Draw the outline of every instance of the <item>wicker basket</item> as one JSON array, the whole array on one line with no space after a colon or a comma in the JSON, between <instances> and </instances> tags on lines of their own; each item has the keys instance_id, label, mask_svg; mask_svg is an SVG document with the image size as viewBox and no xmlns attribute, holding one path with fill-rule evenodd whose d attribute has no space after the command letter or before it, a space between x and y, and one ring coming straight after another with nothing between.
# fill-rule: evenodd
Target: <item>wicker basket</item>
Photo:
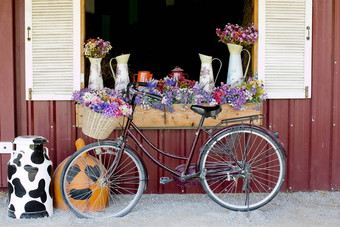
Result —
<instances>
[{"instance_id":1,"label":"wicker basket","mask_svg":"<svg viewBox=\"0 0 340 227\"><path fill-rule=\"evenodd\" d=\"M111 133L119 124L121 120L120 116L119 118L111 117L109 118L86 107L84 107L83 110L83 121L82 132L86 135L93 138L98 139L106 139Z\"/></svg>"}]
</instances>

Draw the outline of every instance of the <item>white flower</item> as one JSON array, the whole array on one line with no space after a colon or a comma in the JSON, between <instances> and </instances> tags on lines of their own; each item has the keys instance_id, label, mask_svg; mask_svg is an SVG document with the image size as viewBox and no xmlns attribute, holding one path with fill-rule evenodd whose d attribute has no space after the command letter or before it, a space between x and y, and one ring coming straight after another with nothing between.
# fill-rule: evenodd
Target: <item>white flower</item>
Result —
<instances>
[{"instance_id":1,"label":"white flower","mask_svg":"<svg viewBox=\"0 0 340 227\"><path fill-rule=\"evenodd\" d=\"M93 94L89 92L85 92L83 98L84 102L91 102L93 99L94 95Z\"/></svg>"}]
</instances>

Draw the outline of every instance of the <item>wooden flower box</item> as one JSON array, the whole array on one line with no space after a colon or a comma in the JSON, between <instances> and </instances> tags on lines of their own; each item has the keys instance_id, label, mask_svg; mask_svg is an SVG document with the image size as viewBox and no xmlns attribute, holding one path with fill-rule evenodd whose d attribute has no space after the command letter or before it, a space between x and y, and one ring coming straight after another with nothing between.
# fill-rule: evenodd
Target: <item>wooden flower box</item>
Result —
<instances>
[{"instance_id":1,"label":"wooden flower box","mask_svg":"<svg viewBox=\"0 0 340 227\"><path fill-rule=\"evenodd\" d=\"M183 105L179 104L174 105L175 112L171 113L169 112L152 109L145 110L138 106L136 108L134 115L134 122L137 126L141 128L156 129L167 129L172 128L176 129L183 128L195 128L199 123L201 116L188 109L184 110L181 109ZM255 104L249 103L248 102L246 110L235 111L230 105L226 104L222 104L222 111L216 119L208 118L204 121L204 126L208 127L212 127L216 125L223 119L248 116L251 115L262 114L262 107L260 111L254 110ZM82 124L82 115L83 111L81 106L76 105L76 126L81 128ZM258 121L253 123L257 125L262 124L261 120Z\"/></svg>"}]
</instances>

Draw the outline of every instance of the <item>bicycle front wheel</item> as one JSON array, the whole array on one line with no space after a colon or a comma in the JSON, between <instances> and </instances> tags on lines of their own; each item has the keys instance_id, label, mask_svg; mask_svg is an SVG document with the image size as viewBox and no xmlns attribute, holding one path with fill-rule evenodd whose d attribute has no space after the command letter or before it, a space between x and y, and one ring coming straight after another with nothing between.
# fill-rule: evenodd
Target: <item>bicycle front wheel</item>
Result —
<instances>
[{"instance_id":1,"label":"bicycle front wheel","mask_svg":"<svg viewBox=\"0 0 340 227\"><path fill-rule=\"evenodd\" d=\"M60 184L61 190L61 195L68 208L77 216L83 218L121 217L130 212L140 199L146 184L146 176L144 167L137 155L127 148L123 152L120 161L118 155L120 150L116 144L112 142L101 142L87 145L72 155L66 163L61 174Z\"/></svg>"},{"instance_id":2,"label":"bicycle front wheel","mask_svg":"<svg viewBox=\"0 0 340 227\"><path fill-rule=\"evenodd\" d=\"M266 204L274 198L281 188L285 175L285 162L280 147L274 139L266 133L255 127L240 126L231 128L219 134L207 144L200 160L201 184L208 195L217 203L223 207L236 211L243 211L254 210Z\"/></svg>"}]
</instances>

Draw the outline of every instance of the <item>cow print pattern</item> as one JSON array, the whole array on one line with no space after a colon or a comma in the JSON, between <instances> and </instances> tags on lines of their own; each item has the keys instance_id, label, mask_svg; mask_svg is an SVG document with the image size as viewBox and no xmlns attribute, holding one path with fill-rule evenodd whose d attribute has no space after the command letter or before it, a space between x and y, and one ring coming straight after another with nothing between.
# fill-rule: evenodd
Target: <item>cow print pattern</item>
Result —
<instances>
[{"instance_id":1,"label":"cow print pattern","mask_svg":"<svg viewBox=\"0 0 340 227\"><path fill-rule=\"evenodd\" d=\"M31 218L33 212L34 213L39 215L35 216L36 217L43 217L47 216L48 217L49 215L46 210L46 206L42 203L34 200L26 203L24 209L25 207L25 212L21 214L20 218ZM45 212L40 212L43 211Z\"/></svg>"},{"instance_id":2,"label":"cow print pattern","mask_svg":"<svg viewBox=\"0 0 340 227\"><path fill-rule=\"evenodd\" d=\"M14 158L13 163L17 165L19 168L21 165L21 164L20 160L23 156L20 152L15 159Z\"/></svg>"},{"instance_id":3,"label":"cow print pattern","mask_svg":"<svg viewBox=\"0 0 340 227\"><path fill-rule=\"evenodd\" d=\"M86 175L95 183L96 183L98 179L101 175L100 168L98 165L95 165L94 167L87 165L84 172L85 172Z\"/></svg>"},{"instance_id":4,"label":"cow print pattern","mask_svg":"<svg viewBox=\"0 0 340 227\"><path fill-rule=\"evenodd\" d=\"M91 198L92 194L92 190L88 188L84 189L73 189L70 191L70 195L72 199L77 200L86 200L90 198Z\"/></svg>"},{"instance_id":5,"label":"cow print pattern","mask_svg":"<svg viewBox=\"0 0 340 227\"><path fill-rule=\"evenodd\" d=\"M36 145L38 146L34 146L34 151L31 156L31 161L35 164L42 164L44 162L45 158L45 156L43 154L43 146L41 145Z\"/></svg>"},{"instance_id":6,"label":"cow print pattern","mask_svg":"<svg viewBox=\"0 0 340 227\"><path fill-rule=\"evenodd\" d=\"M86 200L92 197L92 191L89 187L84 189L71 189L70 193L70 197L75 200ZM91 179L95 184L101 175L100 168L97 164L93 167L88 165L85 168L84 172L90 180ZM66 179L69 185L72 181L77 175L81 171L80 167L76 164L71 167L68 175Z\"/></svg>"},{"instance_id":7,"label":"cow print pattern","mask_svg":"<svg viewBox=\"0 0 340 227\"><path fill-rule=\"evenodd\" d=\"M22 198L26 193L26 191L24 187L21 183L20 179L18 178L14 178L16 179L13 179L12 183L13 183L15 194L17 197Z\"/></svg>"},{"instance_id":8,"label":"cow print pattern","mask_svg":"<svg viewBox=\"0 0 340 227\"><path fill-rule=\"evenodd\" d=\"M13 191L13 187L12 184L8 182L8 198L9 200L7 201L11 201L11 196L14 190Z\"/></svg>"},{"instance_id":9,"label":"cow print pattern","mask_svg":"<svg viewBox=\"0 0 340 227\"><path fill-rule=\"evenodd\" d=\"M8 179L11 180L13 175L16 173L17 169L15 165L12 165L8 164L7 168L8 166Z\"/></svg>"},{"instance_id":10,"label":"cow print pattern","mask_svg":"<svg viewBox=\"0 0 340 227\"><path fill-rule=\"evenodd\" d=\"M39 198L40 196L40 198L43 203L46 202L47 198L47 195L44 189L45 189L45 180L43 179L42 178L39 182L38 188L35 190L31 190L29 193L30 197L35 198Z\"/></svg>"},{"instance_id":11,"label":"cow print pattern","mask_svg":"<svg viewBox=\"0 0 340 227\"><path fill-rule=\"evenodd\" d=\"M24 168L28 173L28 179L32 182L34 181L39 169L37 167L33 167L30 165L25 165Z\"/></svg>"},{"instance_id":12,"label":"cow print pattern","mask_svg":"<svg viewBox=\"0 0 340 227\"><path fill-rule=\"evenodd\" d=\"M45 139L38 138L37 142L41 143L27 145L25 144L15 143L17 138L12 143L16 144L17 152L14 153L13 157L8 164L8 197L9 201L8 212L8 217L19 218L36 218L50 216L53 214L53 205L50 188L51 188L52 162L45 152L42 145L48 141ZM28 140L31 137L24 137L20 139Z\"/></svg>"},{"instance_id":13,"label":"cow print pattern","mask_svg":"<svg viewBox=\"0 0 340 227\"><path fill-rule=\"evenodd\" d=\"M69 171L70 175L69 173L66 177L66 181L68 182L69 185L71 183L74 178L81 170L79 166L79 165L76 164L72 166Z\"/></svg>"}]
</instances>

